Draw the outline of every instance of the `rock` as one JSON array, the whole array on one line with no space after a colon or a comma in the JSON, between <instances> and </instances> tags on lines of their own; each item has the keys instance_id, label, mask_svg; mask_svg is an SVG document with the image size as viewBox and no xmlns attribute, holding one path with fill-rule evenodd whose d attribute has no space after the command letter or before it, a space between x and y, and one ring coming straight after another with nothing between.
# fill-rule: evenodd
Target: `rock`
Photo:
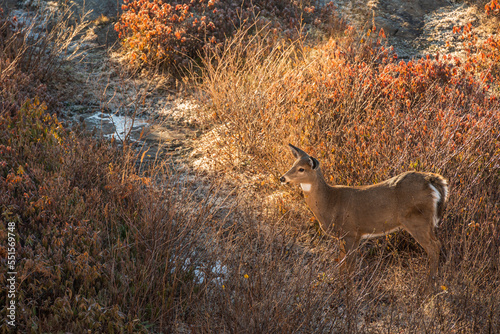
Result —
<instances>
[{"instance_id":1,"label":"rock","mask_svg":"<svg viewBox=\"0 0 500 334\"><path fill-rule=\"evenodd\" d=\"M390 34L387 36L396 36L408 39L416 38L420 35L425 22L423 17L427 14L434 11L439 8L448 4L448 1L438 0L381 0L372 6L375 22L380 24L379 28L383 28Z\"/></svg>"}]
</instances>

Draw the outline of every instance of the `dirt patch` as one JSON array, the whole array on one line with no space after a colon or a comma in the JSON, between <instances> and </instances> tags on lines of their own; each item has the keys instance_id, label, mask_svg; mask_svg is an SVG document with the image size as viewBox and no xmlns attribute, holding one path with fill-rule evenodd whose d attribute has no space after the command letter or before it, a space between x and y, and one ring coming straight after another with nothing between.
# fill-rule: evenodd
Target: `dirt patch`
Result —
<instances>
[{"instance_id":1,"label":"dirt patch","mask_svg":"<svg viewBox=\"0 0 500 334\"><path fill-rule=\"evenodd\" d=\"M481 36L488 36L487 31L481 32L487 27L485 15L475 7L463 2L452 2L444 0L363 0L347 1L341 0L337 2L339 10L351 24L368 29L375 25L378 29L383 28L388 40L388 44L393 46L401 59L408 59L438 53L444 54L459 52L463 50L461 41L453 33L453 26L464 26L469 23L482 28L478 30Z\"/></svg>"}]
</instances>

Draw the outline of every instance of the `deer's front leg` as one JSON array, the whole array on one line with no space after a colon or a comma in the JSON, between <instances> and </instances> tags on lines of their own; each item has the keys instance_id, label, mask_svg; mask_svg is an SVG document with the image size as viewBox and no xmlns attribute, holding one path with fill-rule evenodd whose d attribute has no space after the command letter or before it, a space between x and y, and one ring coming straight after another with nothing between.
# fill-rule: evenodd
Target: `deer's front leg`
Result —
<instances>
[{"instance_id":1,"label":"deer's front leg","mask_svg":"<svg viewBox=\"0 0 500 334\"><path fill-rule=\"evenodd\" d=\"M360 237L354 235L352 236L346 236L342 238L341 245L341 250L340 254L341 260L341 271L347 270L347 272L352 273L354 269L356 261L356 251L359 245L360 241Z\"/></svg>"}]
</instances>

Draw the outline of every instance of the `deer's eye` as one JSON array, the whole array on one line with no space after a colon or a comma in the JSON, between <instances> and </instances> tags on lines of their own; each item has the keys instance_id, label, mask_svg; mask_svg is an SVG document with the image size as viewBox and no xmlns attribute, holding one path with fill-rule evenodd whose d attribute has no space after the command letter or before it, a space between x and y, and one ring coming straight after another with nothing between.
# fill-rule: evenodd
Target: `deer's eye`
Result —
<instances>
[{"instance_id":1,"label":"deer's eye","mask_svg":"<svg viewBox=\"0 0 500 334\"><path fill-rule=\"evenodd\" d=\"M304 168L299 168L298 171L300 172L304 172Z\"/></svg>"}]
</instances>

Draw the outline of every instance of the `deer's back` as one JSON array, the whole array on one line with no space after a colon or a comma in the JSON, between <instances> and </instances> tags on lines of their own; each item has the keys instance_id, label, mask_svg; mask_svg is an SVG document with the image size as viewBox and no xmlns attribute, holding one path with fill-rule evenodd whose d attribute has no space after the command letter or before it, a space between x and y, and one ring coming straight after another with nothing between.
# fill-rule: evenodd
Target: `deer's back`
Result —
<instances>
[{"instance_id":1,"label":"deer's back","mask_svg":"<svg viewBox=\"0 0 500 334\"><path fill-rule=\"evenodd\" d=\"M434 175L430 173L410 172L405 172L385 181L376 184L356 187L338 186L331 187L331 207L334 212L335 220L345 227L355 225L354 227L359 230L364 230L363 226L368 226L367 230L389 230L399 225L401 217L432 209L431 193L428 178Z\"/></svg>"}]
</instances>

